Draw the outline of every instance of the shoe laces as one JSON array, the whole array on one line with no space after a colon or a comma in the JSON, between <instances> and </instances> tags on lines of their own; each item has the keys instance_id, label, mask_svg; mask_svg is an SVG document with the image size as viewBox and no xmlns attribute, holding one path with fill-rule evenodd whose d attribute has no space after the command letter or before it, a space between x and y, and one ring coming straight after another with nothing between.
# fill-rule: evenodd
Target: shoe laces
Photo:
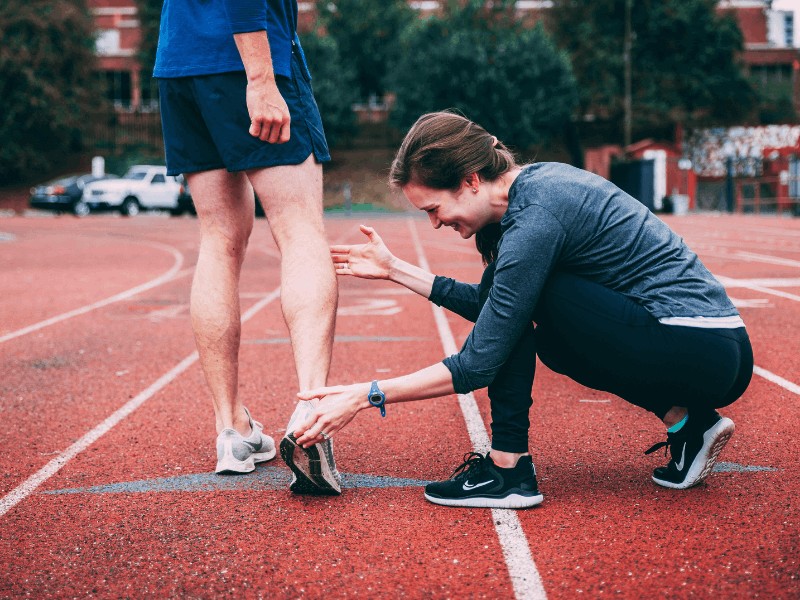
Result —
<instances>
[{"instance_id":1,"label":"shoe laces","mask_svg":"<svg viewBox=\"0 0 800 600\"><path fill-rule=\"evenodd\" d=\"M464 462L455 470L451 476L451 479L459 480L464 479L469 479L470 475L482 473L487 468L488 464L487 456L474 452L469 452L464 455Z\"/></svg>"},{"instance_id":2,"label":"shoe laces","mask_svg":"<svg viewBox=\"0 0 800 600\"><path fill-rule=\"evenodd\" d=\"M663 447L665 450L665 456L667 456L672 447L675 443L679 437L678 433L671 433L667 432L667 440L655 444L647 450L643 454L648 455L658 450Z\"/></svg>"}]
</instances>

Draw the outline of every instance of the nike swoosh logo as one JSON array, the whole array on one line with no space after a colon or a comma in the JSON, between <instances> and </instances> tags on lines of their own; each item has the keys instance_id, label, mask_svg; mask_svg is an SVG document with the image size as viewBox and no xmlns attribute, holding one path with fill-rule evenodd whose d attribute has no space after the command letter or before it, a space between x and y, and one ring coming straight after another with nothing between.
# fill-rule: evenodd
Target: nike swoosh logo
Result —
<instances>
[{"instance_id":1,"label":"nike swoosh logo","mask_svg":"<svg viewBox=\"0 0 800 600\"><path fill-rule=\"evenodd\" d=\"M263 445L263 438L259 435L259 439L256 443L248 440L247 439L243 440L245 444L251 448L254 453L260 451Z\"/></svg>"},{"instance_id":2,"label":"nike swoosh logo","mask_svg":"<svg viewBox=\"0 0 800 600\"><path fill-rule=\"evenodd\" d=\"M681 459L680 461L676 463L677 470L682 471L684 466L685 452L686 442L684 442L682 449Z\"/></svg>"},{"instance_id":3,"label":"nike swoosh logo","mask_svg":"<svg viewBox=\"0 0 800 600\"><path fill-rule=\"evenodd\" d=\"M467 482L464 483L462 487L466 491L487 485L491 483L495 480L490 480L488 481L483 482L473 485L471 485Z\"/></svg>"}]
</instances>

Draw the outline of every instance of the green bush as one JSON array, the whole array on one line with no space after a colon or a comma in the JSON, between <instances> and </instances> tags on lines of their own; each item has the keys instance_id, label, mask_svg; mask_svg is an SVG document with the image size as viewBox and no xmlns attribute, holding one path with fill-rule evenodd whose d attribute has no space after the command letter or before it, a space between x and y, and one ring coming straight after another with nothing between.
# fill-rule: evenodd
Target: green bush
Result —
<instances>
[{"instance_id":1,"label":"green bush","mask_svg":"<svg viewBox=\"0 0 800 600\"><path fill-rule=\"evenodd\" d=\"M319 107L327 138L330 145L352 138L357 132L357 123L351 106L359 99L355 71L351 64L342 61L335 40L326 36L321 36L314 32L301 35L301 42L312 76L312 84L315 98Z\"/></svg>"},{"instance_id":2,"label":"green bush","mask_svg":"<svg viewBox=\"0 0 800 600\"><path fill-rule=\"evenodd\" d=\"M100 95L93 72L95 63L93 21L84 0L4 0L0 5L0 141L0 182L9 183L52 168L64 155L81 149L87 118L100 104Z\"/></svg>"},{"instance_id":3,"label":"green bush","mask_svg":"<svg viewBox=\"0 0 800 600\"><path fill-rule=\"evenodd\" d=\"M465 6L454 2L442 16L420 20L409 27L403 37L390 73L388 88L396 93L397 99L392 115L393 122L405 130L422 113L450 108L459 110L508 144L522 148L541 143L562 132L577 103L577 91L568 60L541 27L525 28L513 17L513 2L493 2L494 9L486 9L481 1L470 1Z\"/></svg>"},{"instance_id":4,"label":"green bush","mask_svg":"<svg viewBox=\"0 0 800 600\"><path fill-rule=\"evenodd\" d=\"M333 3L329 0L317 0L316 5L320 26L327 36L334 39L342 55L354 69L358 94L357 100L364 101L371 96L382 97L385 90L385 81L390 57L401 34L417 17L407 0L337 0Z\"/></svg>"}]
</instances>

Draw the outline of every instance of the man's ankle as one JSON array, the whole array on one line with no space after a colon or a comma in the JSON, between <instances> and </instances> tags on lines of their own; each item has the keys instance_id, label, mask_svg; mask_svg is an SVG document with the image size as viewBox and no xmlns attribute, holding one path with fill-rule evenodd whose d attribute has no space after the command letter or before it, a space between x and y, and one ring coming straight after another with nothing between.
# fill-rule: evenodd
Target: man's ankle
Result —
<instances>
[{"instance_id":1,"label":"man's ankle","mask_svg":"<svg viewBox=\"0 0 800 600\"><path fill-rule=\"evenodd\" d=\"M250 420L246 412L242 409L234 414L232 421L229 427L233 429L246 438L252 433L252 429L250 425Z\"/></svg>"}]
</instances>

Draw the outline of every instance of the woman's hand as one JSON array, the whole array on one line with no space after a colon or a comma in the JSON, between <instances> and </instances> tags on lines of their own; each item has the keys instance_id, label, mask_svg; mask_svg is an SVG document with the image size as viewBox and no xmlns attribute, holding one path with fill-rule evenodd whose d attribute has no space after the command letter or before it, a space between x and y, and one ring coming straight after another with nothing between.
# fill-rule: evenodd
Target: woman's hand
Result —
<instances>
[{"instance_id":1,"label":"woman's hand","mask_svg":"<svg viewBox=\"0 0 800 600\"><path fill-rule=\"evenodd\" d=\"M368 406L369 383L362 383L345 386L339 386L319 388L312 390L300 392L297 397L302 400L311 400L319 398L320 401L306 422L298 427L294 433L297 438L297 443L306 448L323 441L326 437L330 437L350 422L361 409Z\"/></svg>"},{"instance_id":2,"label":"woman's hand","mask_svg":"<svg viewBox=\"0 0 800 600\"><path fill-rule=\"evenodd\" d=\"M362 278L373 279L389 279L392 265L396 259L373 228L360 224L360 230L370 239L366 244L358 245L335 245L330 247L331 256L334 263L337 275L351 275Z\"/></svg>"}]
</instances>

